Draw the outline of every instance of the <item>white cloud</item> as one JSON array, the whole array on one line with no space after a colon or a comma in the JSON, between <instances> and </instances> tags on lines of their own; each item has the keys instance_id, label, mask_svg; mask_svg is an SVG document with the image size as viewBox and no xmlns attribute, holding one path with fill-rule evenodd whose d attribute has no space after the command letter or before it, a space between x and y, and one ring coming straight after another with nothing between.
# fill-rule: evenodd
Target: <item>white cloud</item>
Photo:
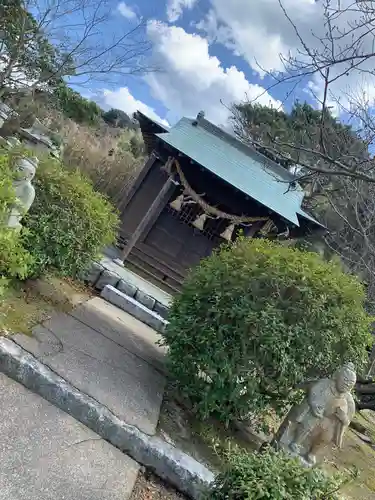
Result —
<instances>
[{"instance_id":1,"label":"white cloud","mask_svg":"<svg viewBox=\"0 0 375 500\"><path fill-rule=\"evenodd\" d=\"M296 47L298 40L295 33L288 20L283 14L278 0L264 0L260 2L253 0L236 0L232 2L225 0L211 0L211 8L204 19L197 24L197 28L207 33L210 39L224 44L236 54L244 57L252 68L263 76L264 70L269 71L274 70L279 71L283 69L283 65L280 59L280 53L285 55ZM283 0L283 4L288 11L290 11L304 34L309 33L312 25L317 19L321 21L321 8L314 0Z\"/></svg>"},{"instance_id":2,"label":"white cloud","mask_svg":"<svg viewBox=\"0 0 375 500\"><path fill-rule=\"evenodd\" d=\"M196 3L198 1L196 0L168 0L167 5L167 17L170 23L171 22L175 22L180 18L182 14L184 9L192 9Z\"/></svg>"},{"instance_id":3,"label":"white cloud","mask_svg":"<svg viewBox=\"0 0 375 500\"><path fill-rule=\"evenodd\" d=\"M135 111L140 111L152 119L157 121L167 126L169 125L167 121L159 116L154 109L143 102L134 98L127 87L122 87L114 91L110 90L104 90L100 99L101 104L113 108L120 109L127 113L130 117Z\"/></svg>"},{"instance_id":4,"label":"white cloud","mask_svg":"<svg viewBox=\"0 0 375 500\"><path fill-rule=\"evenodd\" d=\"M252 99L258 98L259 104L280 106L280 102L271 97L261 86L252 84L247 81L245 74L234 66L225 69L218 58L210 55L208 41L197 34L189 34L182 27L171 26L151 20L148 25L148 34L154 46L153 53L153 62L161 67L163 71L152 73L145 77L155 98L159 100L173 113L179 116L194 116L201 110L205 110L207 118L218 124L226 124L230 113L225 106L243 99L247 96Z\"/></svg>"},{"instance_id":5,"label":"white cloud","mask_svg":"<svg viewBox=\"0 0 375 500\"><path fill-rule=\"evenodd\" d=\"M285 68L280 56L298 55L298 49L304 50L294 28L281 9L279 0L232 0L210 0L210 7L204 18L196 24L197 29L203 31L210 41L223 44L235 54L243 57L254 71L262 77L268 72L282 72ZM314 0L282 0L282 4L308 47L313 51L328 52L324 47L324 43L329 46L327 35L328 28L324 18L323 2ZM357 39L361 35L362 50L373 51L374 35L368 28L371 24L370 19L359 28L359 17L365 11L352 0L330 0L330 12L338 7L346 11L332 18L331 23L336 26L336 53L348 54L343 48L346 43L350 43L353 33L352 26L357 26L355 33ZM330 105L338 108L337 99L344 105L348 105L348 93L357 93L361 87L375 90L375 78L367 73L373 70L373 58L360 64L359 70L353 70L350 66L350 62L332 69L331 77L344 72L344 76L333 83L330 88ZM318 100L322 95L322 82L318 75L313 76L307 90L311 91ZM365 30L370 31L366 36Z\"/></svg>"},{"instance_id":6,"label":"white cloud","mask_svg":"<svg viewBox=\"0 0 375 500\"><path fill-rule=\"evenodd\" d=\"M137 19L137 15L133 8L129 6L124 2L120 2L117 8L120 13L126 18L130 20L134 20Z\"/></svg>"}]
</instances>

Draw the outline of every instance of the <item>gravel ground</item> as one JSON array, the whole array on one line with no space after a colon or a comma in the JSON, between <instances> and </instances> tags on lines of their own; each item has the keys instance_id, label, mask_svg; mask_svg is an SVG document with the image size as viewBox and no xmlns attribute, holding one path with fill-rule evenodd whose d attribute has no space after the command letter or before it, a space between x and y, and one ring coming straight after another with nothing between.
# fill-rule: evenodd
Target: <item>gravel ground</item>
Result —
<instances>
[{"instance_id":1,"label":"gravel ground","mask_svg":"<svg viewBox=\"0 0 375 500\"><path fill-rule=\"evenodd\" d=\"M161 480L147 471L143 473L139 473L137 481L130 500L187 500L187 498L181 494L176 492L176 490L162 482Z\"/></svg>"}]
</instances>

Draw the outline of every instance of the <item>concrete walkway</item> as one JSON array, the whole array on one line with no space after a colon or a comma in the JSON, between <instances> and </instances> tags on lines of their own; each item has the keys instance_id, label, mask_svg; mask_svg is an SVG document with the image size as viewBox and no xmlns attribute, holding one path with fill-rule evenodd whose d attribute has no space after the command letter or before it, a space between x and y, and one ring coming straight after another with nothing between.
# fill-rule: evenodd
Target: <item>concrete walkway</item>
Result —
<instances>
[{"instance_id":1,"label":"concrete walkway","mask_svg":"<svg viewBox=\"0 0 375 500\"><path fill-rule=\"evenodd\" d=\"M130 497L137 475L139 467L135 462L65 413L4 375L0 373L0 405L1 409L0 430L0 500L126 500Z\"/></svg>"},{"instance_id":2,"label":"concrete walkway","mask_svg":"<svg viewBox=\"0 0 375 500\"><path fill-rule=\"evenodd\" d=\"M163 371L163 349L155 345L159 338L156 332L131 316L99 298L94 298L76 308L71 314L60 313L33 330L33 337L22 335L15 335L12 339L75 387L103 404L122 420L137 427L142 431L151 435L155 433L162 401L165 382Z\"/></svg>"},{"instance_id":3,"label":"concrete walkway","mask_svg":"<svg viewBox=\"0 0 375 500\"><path fill-rule=\"evenodd\" d=\"M71 314L58 313L43 324L34 328L32 337L19 334L12 337L14 341L80 391L90 396L106 407L123 421L150 435L155 434L164 391L165 379L163 372L164 350L155 344L160 339L156 332L131 316L100 298L93 298L77 307ZM0 430L0 500L125 500L129 498L137 476L139 465L70 416L0 373L0 405L1 409Z\"/></svg>"},{"instance_id":4,"label":"concrete walkway","mask_svg":"<svg viewBox=\"0 0 375 500\"><path fill-rule=\"evenodd\" d=\"M130 498L140 464L149 468L189 497L197 500L214 479L214 474L200 463L155 435L165 386L164 365L165 351L155 343L160 339L156 332L123 311L99 298L93 298L77 307L71 314L60 313L34 329L33 336L15 335L10 339L0 339L0 359L2 372L22 383L24 387L0 373L0 404L3 412L0 421L0 500L126 500ZM25 387L32 389L36 394L30 393Z\"/></svg>"}]
</instances>

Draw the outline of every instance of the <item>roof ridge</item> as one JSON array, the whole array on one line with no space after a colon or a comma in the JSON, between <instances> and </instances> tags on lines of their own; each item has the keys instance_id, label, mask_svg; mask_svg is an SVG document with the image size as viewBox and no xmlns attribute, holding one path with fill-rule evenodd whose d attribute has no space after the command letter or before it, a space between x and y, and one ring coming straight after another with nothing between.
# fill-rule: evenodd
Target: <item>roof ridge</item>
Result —
<instances>
[{"instance_id":1,"label":"roof ridge","mask_svg":"<svg viewBox=\"0 0 375 500\"><path fill-rule=\"evenodd\" d=\"M205 118L201 118L197 120L184 117L180 120L188 120L193 126L200 127L219 138L226 141L229 144L245 154L252 155L265 162L267 166L277 171L275 173L281 174L286 180L295 181L296 177L283 166L279 163L265 154L258 150L253 146L246 143L237 137L214 124Z\"/></svg>"}]
</instances>

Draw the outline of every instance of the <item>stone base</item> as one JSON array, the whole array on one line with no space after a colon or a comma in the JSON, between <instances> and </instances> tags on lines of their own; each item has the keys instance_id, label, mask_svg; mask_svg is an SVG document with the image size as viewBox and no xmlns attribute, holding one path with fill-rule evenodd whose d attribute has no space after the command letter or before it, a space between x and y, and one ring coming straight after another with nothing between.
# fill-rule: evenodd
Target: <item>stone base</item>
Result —
<instances>
[{"instance_id":1,"label":"stone base","mask_svg":"<svg viewBox=\"0 0 375 500\"><path fill-rule=\"evenodd\" d=\"M257 432L245 423L236 420L232 423L234 427L239 434L241 438L247 442L253 447L257 450L259 450L264 446L270 443L270 437L260 431Z\"/></svg>"},{"instance_id":2,"label":"stone base","mask_svg":"<svg viewBox=\"0 0 375 500\"><path fill-rule=\"evenodd\" d=\"M157 331L161 333L164 332L165 328L168 323L166 320L131 296L127 295L111 285L106 285L101 292L101 297L116 306L123 310Z\"/></svg>"},{"instance_id":3,"label":"stone base","mask_svg":"<svg viewBox=\"0 0 375 500\"><path fill-rule=\"evenodd\" d=\"M169 312L169 307L144 291L112 270L107 268L102 264L97 262L93 262L92 265L82 278L84 282L99 291L101 291L108 285L109 285L131 298L135 297L136 301L165 320L167 319ZM120 259L116 259L112 261L116 262Z\"/></svg>"}]
</instances>

